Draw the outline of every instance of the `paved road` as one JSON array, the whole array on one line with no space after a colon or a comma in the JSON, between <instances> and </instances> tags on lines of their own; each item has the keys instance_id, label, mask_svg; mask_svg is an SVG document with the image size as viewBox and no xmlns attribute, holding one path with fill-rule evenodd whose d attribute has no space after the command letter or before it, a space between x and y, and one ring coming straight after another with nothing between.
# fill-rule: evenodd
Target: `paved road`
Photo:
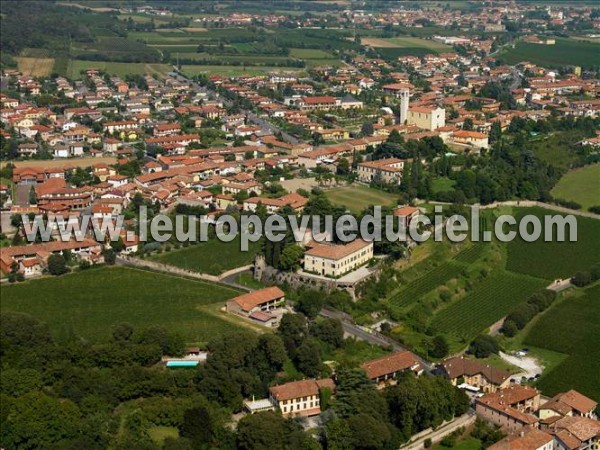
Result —
<instances>
[{"instance_id":1,"label":"paved road","mask_svg":"<svg viewBox=\"0 0 600 450\"><path fill-rule=\"evenodd\" d=\"M293 145L299 144L301 141L295 137L285 132L279 127L260 117L252 111L245 110L241 110L241 113L245 114L250 121L260 126L265 130L273 134L280 133L285 141ZM222 96L218 92L205 88L204 88L192 80L182 75L171 72L170 74L181 81L190 82L195 90L200 91L205 91L214 96L216 100L221 102L226 106L230 106L234 103L232 101Z\"/></svg>"},{"instance_id":2,"label":"paved road","mask_svg":"<svg viewBox=\"0 0 600 450\"><path fill-rule=\"evenodd\" d=\"M468 412L435 430L434 430L429 433L420 433L418 439L406 445L399 447L403 450L420 450L425 448L424 441L431 438L432 443L438 443L445 437L461 427L467 427L476 421L476 415L474 410L470 409Z\"/></svg>"},{"instance_id":3,"label":"paved road","mask_svg":"<svg viewBox=\"0 0 600 450\"><path fill-rule=\"evenodd\" d=\"M395 341L382 334L372 330L366 331L351 320L351 316L345 313L329 308L323 308L320 314L325 317L330 318L339 319L342 323L343 328L345 333L353 336L358 339L363 340L372 344L386 347L390 347L395 351L402 351L409 350ZM431 372L434 368L433 364L416 355L417 359L427 372Z\"/></svg>"}]
</instances>

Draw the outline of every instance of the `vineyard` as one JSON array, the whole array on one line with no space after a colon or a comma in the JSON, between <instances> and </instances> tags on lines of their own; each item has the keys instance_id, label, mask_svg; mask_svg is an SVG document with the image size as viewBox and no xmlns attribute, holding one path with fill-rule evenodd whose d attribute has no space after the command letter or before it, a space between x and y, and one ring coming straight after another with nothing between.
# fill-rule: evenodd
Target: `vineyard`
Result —
<instances>
[{"instance_id":1,"label":"vineyard","mask_svg":"<svg viewBox=\"0 0 600 450\"><path fill-rule=\"evenodd\" d=\"M459 263L470 264L474 263L482 257L485 252L485 245L487 244L481 242L477 242L467 249L463 251L458 255L454 259L454 261Z\"/></svg>"},{"instance_id":2,"label":"vineyard","mask_svg":"<svg viewBox=\"0 0 600 450\"><path fill-rule=\"evenodd\" d=\"M391 296L389 301L392 306L398 308L406 307L423 296L448 282L450 280L459 276L464 269L464 266L449 261L431 270L423 276L412 281L407 284L396 293Z\"/></svg>"},{"instance_id":3,"label":"vineyard","mask_svg":"<svg viewBox=\"0 0 600 450\"><path fill-rule=\"evenodd\" d=\"M438 332L449 334L466 339L471 339L483 329L491 325L500 318L507 314L516 305L520 303L536 291L541 289L548 283L544 280L505 271L499 270L491 275L482 282L469 294L460 300L448 306L435 315L431 325Z\"/></svg>"}]
</instances>

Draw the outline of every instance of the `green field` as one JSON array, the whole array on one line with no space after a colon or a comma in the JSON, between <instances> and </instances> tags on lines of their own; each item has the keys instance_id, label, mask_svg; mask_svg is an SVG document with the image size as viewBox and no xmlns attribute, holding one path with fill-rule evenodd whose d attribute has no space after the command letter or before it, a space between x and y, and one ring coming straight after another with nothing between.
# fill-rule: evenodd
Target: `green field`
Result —
<instances>
[{"instance_id":1,"label":"green field","mask_svg":"<svg viewBox=\"0 0 600 450\"><path fill-rule=\"evenodd\" d=\"M205 342L232 329L232 323L215 315L208 305L216 304L220 306L228 299L238 295L240 291L220 285L123 267L104 267L58 277L45 278L2 287L1 312L22 312L48 323L54 334L59 337L75 334L87 339L102 340L109 338L113 326L126 322L136 327L159 325L181 334L187 342Z\"/></svg>"},{"instance_id":2,"label":"green field","mask_svg":"<svg viewBox=\"0 0 600 450\"><path fill-rule=\"evenodd\" d=\"M596 164L578 169L571 170L560 179L558 183L551 192L553 197L578 202L584 211L591 206L600 205L600 164Z\"/></svg>"},{"instance_id":3,"label":"green field","mask_svg":"<svg viewBox=\"0 0 600 450\"><path fill-rule=\"evenodd\" d=\"M316 49L308 49L294 48L290 50L290 56L295 58L304 59L328 59L334 58L332 54L322 50Z\"/></svg>"},{"instance_id":4,"label":"green field","mask_svg":"<svg viewBox=\"0 0 600 450\"><path fill-rule=\"evenodd\" d=\"M522 42L517 43L515 47L506 51L501 54L501 59L505 60L508 64L516 64L520 62L527 61L547 67L554 67L568 65L576 65L585 67L600 65L600 49L598 44L572 39L556 38L556 45L545 45Z\"/></svg>"},{"instance_id":5,"label":"green field","mask_svg":"<svg viewBox=\"0 0 600 450\"><path fill-rule=\"evenodd\" d=\"M212 65L182 65L181 70L184 74L191 76L201 74L211 74L225 76L233 76L246 74L249 75L263 75L272 72L299 72L304 69L288 67L253 66L246 67L242 66Z\"/></svg>"},{"instance_id":6,"label":"green field","mask_svg":"<svg viewBox=\"0 0 600 450\"><path fill-rule=\"evenodd\" d=\"M168 264L192 271L217 275L234 268L250 264L254 261L254 257L261 247L261 242L249 243L249 250L245 252L240 251L240 239L237 238L230 242L222 242L215 237L206 241L184 248L167 252L152 256L150 259L161 263Z\"/></svg>"},{"instance_id":7,"label":"green field","mask_svg":"<svg viewBox=\"0 0 600 450\"><path fill-rule=\"evenodd\" d=\"M118 76L123 77L128 74L147 74L151 75L164 73L172 69L172 67L166 64L142 63L125 63L102 61L70 60L66 76L73 79L81 78L80 72L89 68L96 68Z\"/></svg>"},{"instance_id":8,"label":"green field","mask_svg":"<svg viewBox=\"0 0 600 450\"><path fill-rule=\"evenodd\" d=\"M525 274L549 280L569 277L580 270L586 270L600 261L600 220L581 217L576 217L577 223L577 242L544 242L543 238L530 243L518 238L507 244L508 254L507 269L517 273ZM518 222L525 214L533 214L540 218L543 225L543 215L548 214L553 216L559 213L538 208L519 208L515 215Z\"/></svg>"},{"instance_id":9,"label":"green field","mask_svg":"<svg viewBox=\"0 0 600 450\"><path fill-rule=\"evenodd\" d=\"M600 402L600 383L598 383L598 374L600 374L600 345L598 345L598 336L600 336L600 283L587 288L578 296L568 297L544 313L534 325L524 340L524 344L551 350L569 355L566 359L549 371L543 374L538 384L543 391L545 395L551 396L574 388Z\"/></svg>"},{"instance_id":10,"label":"green field","mask_svg":"<svg viewBox=\"0 0 600 450\"><path fill-rule=\"evenodd\" d=\"M546 281L527 276L500 270L496 270L463 298L451 304L447 307L436 313L431 325L436 331L463 338L467 341L473 338L483 329L490 326L500 318L509 313L514 307L522 302L529 296L547 285Z\"/></svg>"},{"instance_id":11,"label":"green field","mask_svg":"<svg viewBox=\"0 0 600 450\"><path fill-rule=\"evenodd\" d=\"M371 205L392 206L396 206L397 202L397 195L388 193L376 189L361 185L353 185L349 186L330 189L325 191L327 198L334 204L347 207L350 211L358 213L367 207Z\"/></svg>"}]
</instances>

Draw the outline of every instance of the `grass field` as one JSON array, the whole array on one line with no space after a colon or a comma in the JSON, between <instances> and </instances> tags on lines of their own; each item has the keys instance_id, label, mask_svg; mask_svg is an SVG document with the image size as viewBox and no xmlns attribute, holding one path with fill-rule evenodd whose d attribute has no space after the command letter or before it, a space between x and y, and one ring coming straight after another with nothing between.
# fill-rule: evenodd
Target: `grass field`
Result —
<instances>
[{"instance_id":1,"label":"grass field","mask_svg":"<svg viewBox=\"0 0 600 450\"><path fill-rule=\"evenodd\" d=\"M600 205L600 164L596 164L578 169L571 170L560 179L558 183L551 192L553 197L578 202L584 211L591 206Z\"/></svg>"},{"instance_id":2,"label":"grass field","mask_svg":"<svg viewBox=\"0 0 600 450\"><path fill-rule=\"evenodd\" d=\"M388 193L376 189L361 185L353 185L349 186L329 189L325 191L326 196L333 204L346 206L351 212L360 212L365 208L371 205L394 206L397 204L397 195Z\"/></svg>"},{"instance_id":3,"label":"grass field","mask_svg":"<svg viewBox=\"0 0 600 450\"><path fill-rule=\"evenodd\" d=\"M535 242L526 242L518 238L507 244L508 254L507 269L516 272L550 280L557 278L569 277L579 270L586 270L600 261L600 221L588 218L576 217L577 223L577 242L544 242L543 237ZM540 218L543 226L543 218L544 214L555 215L559 213L538 208L520 208L515 212L517 223L525 214L533 214Z\"/></svg>"},{"instance_id":4,"label":"grass field","mask_svg":"<svg viewBox=\"0 0 600 450\"><path fill-rule=\"evenodd\" d=\"M600 283L586 289L578 296L567 298L543 314L524 339L525 344L543 348L569 355L566 359L550 371L544 372L538 384L545 394L549 396L574 388L600 402L600 383L598 383L598 374L600 374L600 347L597 340L600 335Z\"/></svg>"},{"instance_id":5,"label":"grass field","mask_svg":"<svg viewBox=\"0 0 600 450\"><path fill-rule=\"evenodd\" d=\"M478 334L483 329L490 326L499 319L511 311L513 307L525 300L530 295L547 285L547 281L523 275L500 270L496 270L463 298L451 304L435 315L431 325L437 331L462 338L467 342Z\"/></svg>"},{"instance_id":6,"label":"grass field","mask_svg":"<svg viewBox=\"0 0 600 450\"><path fill-rule=\"evenodd\" d=\"M252 75L263 75L270 72L298 72L304 70L299 68L287 67L254 66L245 67L241 66L212 65L182 65L181 70L184 74L191 76L206 73L224 76L233 76L245 74Z\"/></svg>"},{"instance_id":7,"label":"grass field","mask_svg":"<svg viewBox=\"0 0 600 450\"><path fill-rule=\"evenodd\" d=\"M118 158L111 156L102 156L104 157L92 158L89 157L85 158L75 158L64 160L35 160L19 161L12 163L17 167L54 168L65 168L84 167L88 167L98 163L115 164ZM8 162L0 162L0 168L4 167Z\"/></svg>"},{"instance_id":8,"label":"grass field","mask_svg":"<svg viewBox=\"0 0 600 450\"><path fill-rule=\"evenodd\" d=\"M598 45L594 43L575 40L575 39L556 38L556 45L544 45L521 42L517 43L515 47L506 51L501 54L501 58L509 64L516 64L523 61L527 61L547 67L554 67L566 65L576 65L585 67L600 65L600 53Z\"/></svg>"},{"instance_id":9,"label":"grass field","mask_svg":"<svg viewBox=\"0 0 600 450\"><path fill-rule=\"evenodd\" d=\"M67 336L73 333L84 338L94 340L104 340L109 338L113 326L125 322L137 327L160 325L181 334L187 342L196 343L205 342L232 329L232 324L211 311L208 306L214 304L222 306L226 300L240 294L236 290L215 284L123 267L104 267L58 277L46 278L2 287L2 299L0 311L20 312L29 314L48 323L55 336Z\"/></svg>"},{"instance_id":10,"label":"grass field","mask_svg":"<svg viewBox=\"0 0 600 450\"><path fill-rule=\"evenodd\" d=\"M39 77L43 77L48 76L51 74L54 64L55 59L51 58L23 57L14 57L18 64L18 70L25 75Z\"/></svg>"},{"instance_id":11,"label":"grass field","mask_svg":"<svg viewBox=\"0 0 600 450\"><path fill-rule=\"evenodd\" d=\"M240 249L240 239L237 238L230 242L222 242L215 237L207 241L181 249L155 255L150 258L155 261L198 272L218 275L230 269L250 264L252 263L255 255L261 248L260 242L250 243L249 247L249 251L243 253Z\"/></svg>"},{"instance_id":12,"label":"grass field","mask_svg":"<svg viewBox=\"0 0 600 450\"><path fill-rule=\"evenodd\" d=\"M322 50L316 49L308 49L294 48L290 50L290 56L295 58L304 59L327 59L334 58L332 54Z\"/></svg>"},{"instance_id":13,"label":"grass field","mask_svg":"<svg viewBox=\"0 0 600 450\"><path fill-rule=\"evenodd\" d=\"M172 67L166 64L142 63L125 63L102 61L72 60L69 62L67 77L74 79L82 78L80 72L89 68L96 68L118 76L123 77L128 74L147 74L151 75L155 73L163 73L172 70Z\"/></svg>"}]
</instances>

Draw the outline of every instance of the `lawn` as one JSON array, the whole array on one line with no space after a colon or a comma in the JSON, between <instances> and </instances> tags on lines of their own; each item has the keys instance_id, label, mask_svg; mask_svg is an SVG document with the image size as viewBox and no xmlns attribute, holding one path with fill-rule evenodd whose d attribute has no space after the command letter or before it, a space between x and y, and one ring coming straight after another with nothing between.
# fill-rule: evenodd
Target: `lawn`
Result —
<instances>
[{"instance_id":1,"label":"lawn","mask_svg":"<svg viewBox=\"0 0 600 450\"><path fill-rule=\"evenodd\" d=\"M367 207L371 205L392 206L396 206L397 202L397 195L388 193L369 187L361 185L353 185L342 187L329 189L325 191L326 196L332 203L345 206L352 212L358 213Z\"/></svg>"},{"instance_id":2,"label":"lawn","mask_svg":"<svg viewBox=\"0 0 600 450\"><path fill-rule=\"evenodd\" d=\"M211 237L208 241L189 246L178 250L173 250L156 255L153 255L150 259L154 261L175 266L192 271L210 274L214 275L218 275L228 270L250 264L253 262L255 254L260 251L261 246L261 242L249 243L249 250L245 252L240 250L240 241L239 237L230 242L222 242L215 237Z\"/></svg>"},{"instance_id":3,"label":"lawn","mask_svg":"<svg viewBox=\"0 0 600 450\"><path fill-rule=\"evenodd\" d=\"M569 277L581 270L586 270L600 261L600 221L591 218L577 217L577 242L544 242L543 237L535 242L526 242L518 238L507 244L508 253L507 269L518 273L525 274L549 280ZM540 218L543 226L543 215L548 214L553 216L559 213L539 208L518 208L516 212L517 223L525 214L534 214Z\"/></svg>"},{"instance_id":4,"label":"lawn","mask_svg":"<svg viewBox=\"0 0 600 450\"><path fill-rule=\"evenodd\" d=\"M115 325L126 322L136 327L159 325L180 333L188 343L201 343L232 330L232 323L217 316L204 306L215 304L223 305L226 300L240 294L237 290L216 284L124 267L102 267L59 277L45 278L2 287L1 312L20 312L29 314L47 323L56 337L62 337L74 334L87 339L102 341L110 337L111 330Z\"/></svg>"},{"instance_id":5,"label":"lawn","mask_svg":"<svg viewBox=\"0 0 600 450\"><path fill-rule=\"evenodd\" d=\"M442 192L451 191L456 183L456 181L451 179L447 177L438 177L433 180L431 189L433 193L437 193Z\"/></svg>"},{"instance_id":6,"label":"lawn","mask_svg":"<svg viewBox=\"0 0 600 450\"><path fill-rule=\"evenodd\" d=\"M440 445L433 446L435 450L443 450L451 448L454 450L478 450L482 448L482 443L480 440L470 436L466 437L466 438L458 440L453 447L447 447L440 444Z\"/></svg>"},{"instance_id":7,"label":"lawn","mask_svg":"<svg viewBox=\"0 0 600 450\"><path fill-rule=\"evenodd\" d=\"M589 42L580 41L573 39L556 38L556 45L544 45L522 42L516 44L515 48L512 48L501 54L501 58L509 64L516 64L523 61L527 61L547 67L555 67L567 65L574 65L586 67L600 65L600 54L597 44Z\"/></svg>"},{"instance_id":8,"label":"lawn","mask_svg":"<svg viewBox=\"0 0 600 450\"><path fill-rule=\"evenodd\" d=\"M600 385L597 380L600 372L600 347L597 340L600 335L600 284L596 284L584 290L581 295L571 297L550 308L547 312L542 315L524 339L525 344L551 350L569 355L566 359L551 370L544 372L538 384L545 394L549 396L572 389L576 389L586 395L600 402Z\"/></svg>"},{"instance_id":9,"label":"lawn","mask_svg":"<svg viewBox=\"0 0 600 450\"><path fill-rule=\"evenodd\" d=\"M587 210L591 206L600 205L600 164L596 164L577 169L572 170L565 174L551 192L553 197L577 202L581 205L583 210Z\"/></svg>"}]
</instances>

